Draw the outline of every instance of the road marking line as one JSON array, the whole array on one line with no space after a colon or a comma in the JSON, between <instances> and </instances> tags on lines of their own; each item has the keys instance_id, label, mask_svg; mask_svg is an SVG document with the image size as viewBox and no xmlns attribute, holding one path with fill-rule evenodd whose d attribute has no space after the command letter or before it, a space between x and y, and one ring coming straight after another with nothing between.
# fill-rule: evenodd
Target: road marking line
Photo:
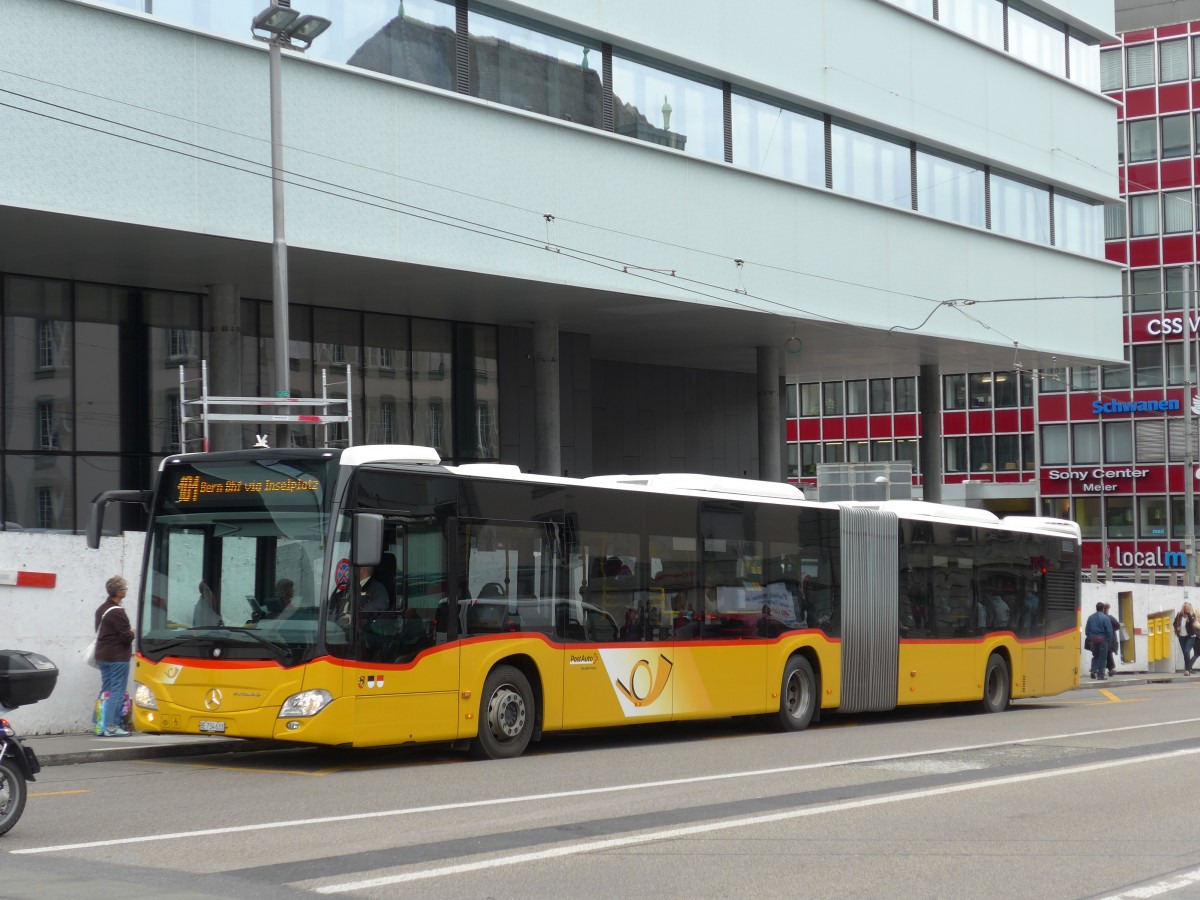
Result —
<instances>
[{"instance_id":1,"label":"road marking line","mask_svg":"<svg viewBox=\"0 0 1200 900\"><path fill-rule=\"evenodd\" d=\"M745 778L769 776L926 756L931 756L1049 741L1200 723L1200 716L1185 719L1039 736L1010 740L854 758L763 769L676 778L655 781L441 804L417 807L204 829L20 849L8 852L17 855L26 855L232 834L259 831L414 815L422 813L440 812L581 797Z\"/></svg>"},{"instance_id":2,"label":"road marking line","mask_svg":"<svg viewBox=\"0 0 1200 900\"><path fill-rule=\"evenodd\" d=\"M1154 897L1187 887L1191 887L1200 881L1200 869L1194 869L1190 871L1172 876L1168 879L1126 890L1120 893L1107 896L1102 900L1141 900L1147 898Z\"/></svg>"},{"instance_id":3,"label":"road marking line","mask_svg":"<svg viewBox=\"0 0 1200 900\"><path fill-rule=\"evenodd\" d=\"M68 790L45 792L32 792L27 796L32 797L41 797L91 793L91 789L75 789Z\"/></svg>"},{"instance_id":4,"label":"road marking line","mask_svg":"<svg viewBox=\"0 0 1200 900\"><path fill-rule=\"evenodd\" d=\"M828 804L783 812L753 816L594 841L517 855L363 880L316 887L315 892L322 894L345 893L532 862L678 838L896 803L1091 772L1132 764L1172 759L1200 753L1200 747L1123 760L1108 761L1041 772L999 777L961 784Z\"/></svg>"}]
</instances>

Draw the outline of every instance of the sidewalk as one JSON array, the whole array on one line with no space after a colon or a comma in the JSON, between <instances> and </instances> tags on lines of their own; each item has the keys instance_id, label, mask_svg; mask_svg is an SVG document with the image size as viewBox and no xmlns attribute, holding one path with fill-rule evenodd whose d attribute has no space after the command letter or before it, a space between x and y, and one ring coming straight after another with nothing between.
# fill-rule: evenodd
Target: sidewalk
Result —
<instances>
[{"instance_id":1,"label":"sidewalk","mask_svg":"<svg viewBox=\"0 0 1200 900\"><path fill-rule=\"evenodd\" d=\"M263 740L250 740L202 735L156 735L136 733L127 738L102 738L89 734L36 735L25 737L44 767L119 760L131 760L256 751L298 746ZM1200 676L1187 678L1181 672L1169 673L1134 672L1117 674L1104 681L1091 681L1085 674L1078 690L1111 689L1143 684L1180 682L1200 684Z\"/></svg>"}]
</instances>

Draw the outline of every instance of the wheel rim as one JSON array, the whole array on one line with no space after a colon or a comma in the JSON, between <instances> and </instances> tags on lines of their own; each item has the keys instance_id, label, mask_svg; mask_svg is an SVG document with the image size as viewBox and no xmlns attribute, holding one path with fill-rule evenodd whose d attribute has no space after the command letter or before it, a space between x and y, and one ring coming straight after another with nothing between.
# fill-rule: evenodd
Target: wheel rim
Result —
<instances>
[{"instance_id":1,"label":"wheel rim","mask_svg":"<svg viewBox=\"0 0 1200 900\"><path fill-rule=\"evenodd\" d=\"M809 688L808 681L802 675L801 671L794 671L789 676L786 688L785 700L787 712L794 718L798 718L807 705L809 697Z\"/></svg>"},{"instance_id":2,"label":"wheel rim","mask_svg":"<svg viewBox=\"0 0 1200 900\"><path fill-rule=\"evenodd\" d=\"M999 665L990 670L988 682L987 686L988 690L988 699L991 706L998 706L1002 702L1004 689L1003 680L1003 672Z\"/></svg>"},{"instance_id":3,"label":"wheel rim","mask_svg":"<svg viewBox=\"0 0 1200 900\"><path fill-rule=\"evenodd\" d=\"M14 800L14 795L13 784L11 778L5 770L0 767L0 819L3 819L8 813Z\"/></svg>"},{"instance_id":4,"label":"wheel rim","mask_svg":"<svg viewBox=\"0 0 1200 900\"><path fill-rule=\"evenodd\" d=\"M502 740L512 740L520 735L525 725L527 714L525 700L513 686L505 684L499 687L490 698L488 709L488 726L493 735Z\"/></svg>"}]
</instances>

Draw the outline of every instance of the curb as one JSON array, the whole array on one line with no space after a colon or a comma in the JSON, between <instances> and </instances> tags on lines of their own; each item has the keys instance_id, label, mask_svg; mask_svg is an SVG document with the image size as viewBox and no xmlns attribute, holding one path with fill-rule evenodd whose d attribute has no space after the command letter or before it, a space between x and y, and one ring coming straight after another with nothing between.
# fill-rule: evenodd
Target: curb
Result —
<instances>
[{"instance_id":1,"label":"curb","mask_svg":"<svg viewBox=\"0 0 1200 900\"><path fill-rule=\"evenodd\" d=\"M1081 682L1074 690L1093 690L1134 685L1138 685L1181 682L1193 683L1200 683L1200 678L1186 678L1180 673L1134 673L1129 675L1117 675L1109 677L1102 681L1095 681L1081 677Z\"/></svg>"},{"instance_id":2,"label":"curb","mask_svg":"<svg viewBox=\"0 0 1200 900\"><path fill-rule=\"evenodd\" d=\"M141 744L121 746L118 738L96 739L96 749L38 753L39 763L44 767L100 762L121 761L246 752L256 752L271 749L278 749L282 746L279 742L264 740L217 738L203 739L188 743L165 743L158 746ZM36 735L22 739L37 752L39 739Z\"/></svg>"}]
</instances>

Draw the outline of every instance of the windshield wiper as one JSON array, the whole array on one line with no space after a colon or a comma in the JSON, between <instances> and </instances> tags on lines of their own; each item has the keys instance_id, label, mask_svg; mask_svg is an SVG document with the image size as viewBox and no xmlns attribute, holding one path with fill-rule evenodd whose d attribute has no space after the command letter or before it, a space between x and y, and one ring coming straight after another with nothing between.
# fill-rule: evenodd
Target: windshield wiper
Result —
<instances>
[{"instance_id":1,"label":"windshield wiper","mask_svg":"<svg viewBox=\"0 0 1200 900\"><path fill-rule=\"evenodd\" d=\"M214 631L224 631L236 634L249 636L281 657L287 662L291 662L294 651L291 646L272 641L259 634L252 629L246 629L220 624L222 625L200 626L188 629L189 637L172 640L154 646L150 652L160 652L202 639L197 633L206 633Z\"/></svg>"}]
</instances>

